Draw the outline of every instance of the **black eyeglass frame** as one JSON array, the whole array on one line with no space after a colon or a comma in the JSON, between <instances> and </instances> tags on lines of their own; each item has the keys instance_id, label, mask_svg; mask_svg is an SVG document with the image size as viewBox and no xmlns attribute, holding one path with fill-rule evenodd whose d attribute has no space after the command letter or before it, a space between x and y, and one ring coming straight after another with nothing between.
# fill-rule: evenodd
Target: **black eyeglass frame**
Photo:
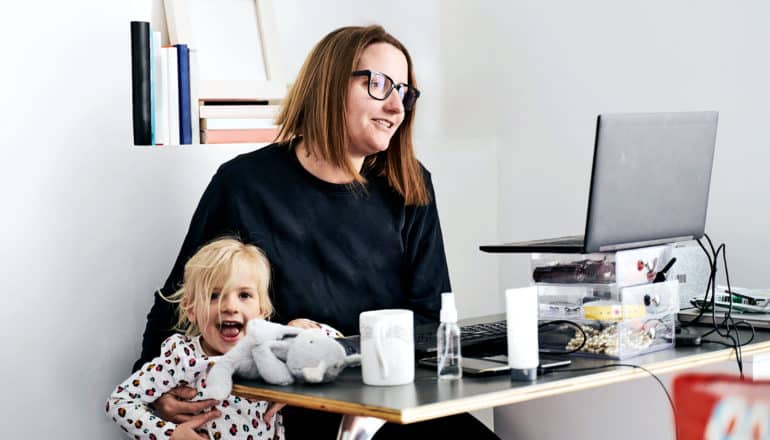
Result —
<instances>
[{"instance_id":1,"label":"black eyeglass frame","mask_svg":"<svg viewBox=\"0 0 770 440\"><path fill-rule=\"evenodd\" d=\"M414 98L408 106L406 101L407 95L405 94L401 100L405 111L411 111L413 107L420 95L420 91L416 88L406 83L396 83L389 75L380 72L368 69L364 70L359 70L351 72L351 76L368 76L368 82L367 91L370 97L376 100L383 101L387 99L394 90L399 89L404 86L406 86L408 90L414 93ZM377 97L372 94L371 90L372 74L377 74L381 75L391 82L391 88L386 92L384 97L380 98Z\"/></svg>"}]
</instances>

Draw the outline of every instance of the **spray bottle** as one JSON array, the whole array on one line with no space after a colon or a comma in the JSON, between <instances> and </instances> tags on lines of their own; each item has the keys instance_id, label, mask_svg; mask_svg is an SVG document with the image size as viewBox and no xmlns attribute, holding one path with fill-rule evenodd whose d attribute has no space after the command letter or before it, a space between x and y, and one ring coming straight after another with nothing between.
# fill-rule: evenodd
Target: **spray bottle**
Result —
<instances>
[{"instance_id":1,"label":"spray bottle","mask_svg":"<svg viewBox=\"0 0 770 440\"><path fill-rule=\"evenodd\" d=\"M442 293L442 304L440 314L440 325L437 332L437 371L439 379L458 379L462 377L460 328L457 323L457 311L455 305L454 293Z\"/></svg>"}]
</instances>

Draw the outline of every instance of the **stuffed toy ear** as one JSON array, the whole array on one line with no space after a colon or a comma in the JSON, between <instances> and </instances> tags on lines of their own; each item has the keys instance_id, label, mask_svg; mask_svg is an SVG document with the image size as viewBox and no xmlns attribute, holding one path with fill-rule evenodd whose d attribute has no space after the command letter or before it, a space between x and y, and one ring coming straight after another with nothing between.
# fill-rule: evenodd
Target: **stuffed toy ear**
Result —
<instances>
[{"instance_id":1,"label":"stuffed toy ear","mask_svg":"<svg viewBox=\"0 0 770 440\"><path fill-rule=\"evenodd\" d=\"M287 385L293 383L294 380L286 364L274 354L272 347L287 343L283 341L268 341L253 348L252 352L252 356L261 377L268 383L280 385ZM282 351L283 347L279 347L277 351Z\"/></svg>"},{"instance_id":2,"label":"stuffed toy ear","mask_svg":"<svg viewBox=\"0 0 770 440\"><path fill-rule=\"evenodd\" d=\"M294 378L301 382L320 383L334 380L346 365L346 357L345 348L334 339L329 338L323 330L312 329L304 331L296 337L287 354L287 364Z\"/></svg>"},{"instance_id":3,"label":"stuffed toy ear","mask_svg":"<svg viewBox=\"0 0 770 440\"><path fill-rule=\"evenodd\" d=\"M270 347L276 357L284 362L286 361L288 352L290 346L293 341L289 340L276 341L273 345L272 343Z\"/></svg>"}]
</instances>

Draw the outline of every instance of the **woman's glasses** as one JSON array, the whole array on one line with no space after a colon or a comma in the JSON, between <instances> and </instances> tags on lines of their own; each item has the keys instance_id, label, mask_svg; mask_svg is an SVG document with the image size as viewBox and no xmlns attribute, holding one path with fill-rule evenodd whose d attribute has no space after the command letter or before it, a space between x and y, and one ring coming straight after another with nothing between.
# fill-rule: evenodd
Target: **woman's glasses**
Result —
<instances>
[{"instance_id":1,"label":"woman's glasses","mask_svg":"<svg viewBox=\"0 0 770 440\"><path fill-rule=\"evenodd\" d=\"M384 100L388 98L394 89L397 91L398 95L402 102L405 111L411 111L417 99L420 95L419 90L405 83L395 84L392 78L385 74L380 72L369 70L359 70L352 72L352 76L368 76L368 94L373 98L377 100Z\"/></svg>"}]
</instances>

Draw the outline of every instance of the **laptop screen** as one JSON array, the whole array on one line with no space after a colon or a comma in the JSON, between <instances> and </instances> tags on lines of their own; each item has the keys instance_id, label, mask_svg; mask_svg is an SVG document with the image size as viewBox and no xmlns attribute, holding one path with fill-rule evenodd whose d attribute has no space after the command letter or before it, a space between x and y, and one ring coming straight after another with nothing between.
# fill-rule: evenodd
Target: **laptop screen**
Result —
<instances>
[{"instance_id":1,"label":"laptop screen","mask_svg":"<svg viewBox=\"0 0 770 440\"><path fill-rule=\"evenodd\" d=\"M703 112L618 114L602 114L598 118L585 238L586 252L607 251L701 238L704 232L716 136L718 112Z\"/></svg>"}]
</instances>

